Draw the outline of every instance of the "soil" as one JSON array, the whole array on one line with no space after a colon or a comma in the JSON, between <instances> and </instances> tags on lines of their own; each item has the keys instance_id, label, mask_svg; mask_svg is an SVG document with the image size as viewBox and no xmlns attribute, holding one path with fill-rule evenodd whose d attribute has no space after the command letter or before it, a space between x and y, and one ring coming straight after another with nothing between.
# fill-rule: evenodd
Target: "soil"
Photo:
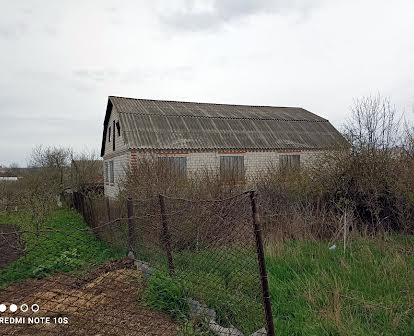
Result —
<instances>
[{"instance_id":1,"label":"soil","mask_svg":"<svg viewBox=\"0 0 414 336\"><path fill-rule=\"evenodd\" d=\"M107 263L83 276L76 277L72 275L62 274L39 280L33 279L12 285L0 291L0 303L6 304L7 308L13 303L17 305L19 310L13 313L8 310L0 314L0 335L34 336L53 335L86 335L91 336L124 335L128 336L139 335L177 335L178 327L169 317L161 313L152 311L139 302L143 289L143 281L142 274L134 268L130 259L124 259L119 261ZM7 317L25 317L25 324L2 324L1 319ZM28 324L29 319L34 317L50 317L50 323L34 324ZM21 304L28 304L28 312L20 312ZM32 312L31 307L34 303L40 307L37 313ZM68 323L64 322L66 317Z\"/></svg>"},{"instance_id":2,"label":"soil","mask_svg":"<svg viewBox=\"0 0 414 336\"><path fill-rule=\"evenodd\" d=\"M0 227L0 268L4 267L24 254L24 244L20 237L17 227L13 225L5 224L1 224Z\"/></svg>"}]
</instances>

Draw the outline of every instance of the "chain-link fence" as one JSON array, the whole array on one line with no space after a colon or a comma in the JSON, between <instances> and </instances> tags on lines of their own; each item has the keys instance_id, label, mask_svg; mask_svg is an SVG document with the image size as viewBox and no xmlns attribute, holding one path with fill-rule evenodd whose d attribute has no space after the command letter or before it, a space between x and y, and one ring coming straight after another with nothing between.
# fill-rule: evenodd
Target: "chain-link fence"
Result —
<instances>
[{"instance_id":1,"label":"chain-link fence","mask_svg":"<svg viewBox=\"0 0 414 336\"><path fill-rule=\"evenodd\" d=\"M271 311L260 226L256 205L256 195L253 191L235 195L225 199L199 200L176 198L159 195L145 200L129 199L117 203L74 193L73 204L90 226L81 228L81 223L62 220L58 227L44 227L40 230L25 230L14 226L0 232L0 250L21 251L10 259L18 259L0 269L0 301L8 308L0 317L16 317L16 313L10 311L12 303L29 306L26 312L21 311L18 317L52 317L51 323L24 323L0 324L1 331L6 334L27 335L51 334L56 335L171 335L179 333L210 335L274 335L273 321ZM26 278L36 278L19 282L22 272L26 272ZM41 308L39 312L32 312L33 302ZM58 247L49 242L59 241Z\"/></svg>"}]
</instances>

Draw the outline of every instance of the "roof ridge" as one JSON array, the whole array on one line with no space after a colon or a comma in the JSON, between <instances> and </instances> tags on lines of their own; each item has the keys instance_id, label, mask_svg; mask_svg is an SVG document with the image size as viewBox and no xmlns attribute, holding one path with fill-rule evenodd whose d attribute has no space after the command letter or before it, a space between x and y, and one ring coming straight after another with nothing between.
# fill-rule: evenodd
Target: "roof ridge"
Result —
<instances>
[{"instance_id":1,"label":"roof ridge","mask_svg":"<svg viewBox=\"0 0 414 336\"><path fill-rule=\"evenodd\" d=\"M221 119L244 120L267 120L297 122L329 122L329 120L323 118L322 120L295 119L272 118L258 118L248 117L214 116L205 116L185 114L164 114L148 113L130 112L122 111L118 111L119 114L145 115L152 116L175 117L188 117L192 118L215 119Z\"/></svg>"},{"instance_id":2,"label":"roof ridge","mask_svg":"<svg viewBox=\"0 0 414 336\"><path fill-rule=\"evenodd\" d=\"M298 109L302 109L311 113L313 113L301 107L297 106L283 106L265 105L261 105L239 104L220 103L204 102L188 101L172 100L156 99L136 98L120 96L111 95L107 97L110 98L117 98L134 100L141 101L161 102L172 103L188 103L193 104L208 105L229 106L255 107L280 108L287 109L291 108Z\"/></svg>"}]
</instances>

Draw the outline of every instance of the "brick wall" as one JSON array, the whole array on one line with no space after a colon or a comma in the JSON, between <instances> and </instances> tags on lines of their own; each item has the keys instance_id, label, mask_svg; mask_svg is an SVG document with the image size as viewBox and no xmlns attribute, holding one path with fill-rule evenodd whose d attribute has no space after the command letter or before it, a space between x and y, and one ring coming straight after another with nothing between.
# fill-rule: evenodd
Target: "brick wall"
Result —
<instances>
[{"instance_id":1,"label":"brick wall","mask_svg":"<svg viewBox=\"0 0 414 336\"><path fill-rule=\"evenodd\" d=\"M247 178L251 178L261 173L265 172L268 167L273 167L277 168L279 165L279 155L284 154L290 155L299 154L301 158L301 165L305 166L310 164L317 156L319 152L304 151L300 152L284 151L282 152L269 151L265 152L218 152L196 153L188 154L187 168L189 173L194 172L198 170L207 168L212 170L218 172L220 167L220 156L231 155L231 156L236 155L244 156L244 164Z\"/></svg>"},{"instance_id":2,"label":"brick wall","mask_svg":"<svg viewBox=\"0 0 414 336\"><path fill-rule=\"evenodd\" d=\"M244 156L244 163L247 178L252 178L265 172L268 167L273 167L277 168L279 165L279 155L288 154L300 154L301 166L307 166L322 152L312 151L278 151L248 152L244 151L234 152L229 151L211 152L196 152L192 153L184 152L176 153L170 152L166 152L154 154L145 153L140 153L135 150L130 150L114 157L110 156L105 161L114 160L115 184L105 184L105 195L111 198L115 198L119 191L120 185L119 183L125 175L126 170L130 167L129 163L132 164L144 156L150 157L153 156L170 156L187 157L187 170L188 174L199 172L207 169L213 172L219 172L220 164L220 156L227 155L239 155Z\"/></svg>"}]
</instances>

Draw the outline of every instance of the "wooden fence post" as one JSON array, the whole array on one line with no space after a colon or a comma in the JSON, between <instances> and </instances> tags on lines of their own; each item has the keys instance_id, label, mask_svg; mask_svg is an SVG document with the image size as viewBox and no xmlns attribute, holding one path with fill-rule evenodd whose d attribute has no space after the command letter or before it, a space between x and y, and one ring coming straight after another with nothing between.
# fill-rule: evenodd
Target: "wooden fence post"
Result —
<instances>
[{"instance_id":1,"label":"wooden fence post","mask_svg":"<svg viewBox=\"0 0 414 336\"><path fill-rule=\"evenodd\" d=\"M76 191L74 191L72 196L73 198L73 205L75 210L78 211L79 211L78 196L78 192Z\"/></svg>"},{"instance_id":2,"label":"wooden fence post","mask_svg":"<svg viewBox=\"0 0 414 336\"><path fill-rule=\"evenodd\" d=\"M108 218L108 222L112 221L111 220L111 216L110 205L109 198L107 197L105 197L105 202L107 213Z\"/></svg>"},{"instance_id":3,"label":"wooden fence post","mask_svg":"<svg viewBox=\"0 0 414 336\"><path fill-rule=\"evenodd\" d=\"M171 237L168 229L167 216L166 218L165 202L163 194L159 194L159 201L161 214L162 228L162 238L166 254L167 254L168 266L169 272L171 276L174 276L175 272L172 254L171 245Z\"/></svg>"},{"instance_id":4,"label":"wooden fence post","mask_svg":"<svg viewBox=\"0 0 414 336\"><path fill-rule=\"evenodd\" d=\"M133 201L131 197L127 197L127 208L128 226L128 254L130 253L129 252L133 252L134 248L135 237L135 233L134 218L133 220L134 214L133 205Z\"/></svg>"},{"instance_id":5,"label":"wooden fence post","mask_svg":"<svg viewBox=\"0 0 414 336\"><path fill-rule=\"evenodd\" d=\"M85 201L83 193L79 193L80 201L80 203L81 213L84 219L85 219Z\"/></svg>"},{"instance_id":6,"label":"wooden fence post","mask_svg":"<svg viewBox=\"0 0 414 336\"><path fill-rule=\"evenodd\" d=\"M90 197L88 197L89 201L89 208L90 222L90 226L95 227L97 223L96 222L94 207L94 200Z\"/></svg>"},{"instance_id":7,"label":"wooden fence post","mask_svg":"<svg viewBox=\"0 0 414 336\"><path fill-rule=\"evenodd\" d=\"M271 336L275 336L275 332L274 327L270 296L268 283L268 279L265 262L264 252L262 236L261 232L262 232L257 208L256 195L255 191L250 191L250 195L252 214L252 219L255 237L256 243L257 256L258 260L261 282L263 298L263 303L266 322L267 335Z\"/></svg>"}]
</instances>

